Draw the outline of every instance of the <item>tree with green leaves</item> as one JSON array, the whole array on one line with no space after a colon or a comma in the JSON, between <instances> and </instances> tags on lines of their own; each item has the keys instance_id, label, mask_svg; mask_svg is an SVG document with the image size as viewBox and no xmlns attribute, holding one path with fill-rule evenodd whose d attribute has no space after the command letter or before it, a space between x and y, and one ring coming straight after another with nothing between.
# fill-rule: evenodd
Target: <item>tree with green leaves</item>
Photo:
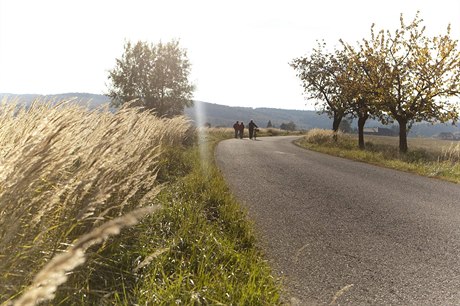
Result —
<instances>
[{"instance_id":1,"label":"tree with green leaves","mask_svg":"<svg viewBox=\"0 0 460 306\"><path fill-rule=\"evenodd\" d=\"M383 88L389 87L385 82L388 78L386 76L385 61L382 61L373 54L379 47L380 40L374 35L373 26L371 32L372 41L365 40L359 44L357 49L341 40L342 45L344 48L341 55L345 64L341 82L344 88L344 93L349 101L350 115L353 118L358 118L358 144L361 149L365 149L364 136L364 127L366 122L369 118L374 119L378 119L385 124L388 122L388 116L382 111L381 104L381 93Z\"/></svg>"},{"instance_id":2,"label":"tree with green leaves","mask_svg":"<svg viewBox=\"0 0 460 306\"><path fill-rule=\"evenodd\" d=\"M366 121L370 116L370 101L367 89L368 88L361 70L359 66L359 60L357 55L349 53L350 49L345 49L340 51L336 51L337 56L339 57L342 64L340 67L341 70L337 77L337 82L340 83L342 99L347 101L348 110L347 113L350 118L358 118L358 143L360 148L364 150L364 126Z\"/></svg>"},{"instance_id":3,"label":"tree with green leaves","mask_svg":"<svg viewBox=\"0 0 460 306\"><path fill-rule=\"evenodd\" d=\"M267 124L267 128L272 128L273 126L271 120L269 120Z\"/></svg>"},{"instance_id":4,"label":"tree with green leaves","mask_svg":"<svg viewBox=\"0 0 460 306\"><path fill-rule=\"evenodd\" d=\"M297 127L296 126L294 122L292 121L288 122L290 123L283 123L280 125L280 129L282 130L291 131L295 131Z\"/></svg>"},{"instance_id":5,"label":"tree with green leaves","mask_svg":"<svg viewBox=\"0 0 460 306\"><path fill-rule=\"evenodd\" d=\"M189 80L190 68L191 66L187 56L186 50L181 48L178 41L174 40L165 44L159 43L155 45L150 43L139 41L134 45L130 42L127 42L124 47L124 52L121 58L116 59L116 66L109 73L108 95L112 100L112 105L118 107L128 102L135 100L134 105L139 105L155 112L158 116L171 117L182 114L185 107L193 105L192 96L194 87Z\"/></svg>"},{"instance_id":6,"label":"tree with green leaves","mask_svg":"<svg viewBox=\"0 0 460 306\"><path fill-rule=\"evenodd\" d=\"M297 72L297 75L302 82L303 87L308 99L315 99L315 106L319 107L321 113L326 113L329 117L333 119L333 131L337 133L342 118L348 114L350 109L347 97L344 93L344 89L343 85L340 81L345 79L341 77L344 70L342 61L343 57L338 56L339 52L331 53L326 52L324 43L322 44L318 43L318 45L309 56L300 57L293 60L290 64Z\"/></svg>"},{"instance_id":7,"label":"tree with green leaves","mask_svg":"<svg viewBox=\"0 0 460 306\"><path fill-rule=\"evenodd\" d=\"M459 42L450 37L450 24L445 34L433 37L425 36L425 28L422 24L422 20L417 13L413 21L409 25L405 23L402 14L400 20L400 27L393 33L382 31L372 38L366 57L379 62L380 72L384 77L380 91L380 108L399 123L399 150L403 153L407 152L407 133L413 123L422 121L435 122L446 122L451 121L455 123L458 119L458 105L450 98L460 96L460 53L457 47Z\"/></svg>"}]
</instances>

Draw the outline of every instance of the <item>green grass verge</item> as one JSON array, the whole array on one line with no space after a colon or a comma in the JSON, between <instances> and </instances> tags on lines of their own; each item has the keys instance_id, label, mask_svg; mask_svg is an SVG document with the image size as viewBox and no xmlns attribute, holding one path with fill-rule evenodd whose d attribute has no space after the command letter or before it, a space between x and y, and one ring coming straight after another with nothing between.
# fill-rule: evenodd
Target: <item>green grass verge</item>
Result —
<instances>
[{"instance_id":1,"label":"green grass verge","mask_svg":"<svg viewBox=\"0 0 460 306\"><path fill-rule=\"evenodd\" d=\"M368 163L399 170L418 174L423 176L434 177L457 183L460 183L460 164L457 155L458 147L451 147L441 151L437 148L430 149L425 143L423 148L416 145L405 154L400 154L396 144L389 144L385 137L381 140L377 137L373 137L371 141L366 141L366 150L360 150L357 144L357 138L350 135L342 134L338 136L338 141L334 142L332 138L332 133L328 131L317 130L313 130L306 136L296 141L297 146L332 155Z\"/></svg>"},{"instance_id":2,"label":"green grass verge","mask_svg":"<svg viewBox=\"0 0 460 306\"><path fill-rule=\"evenodd\" d=\"M208 304L213 305L279 305L280 284L272 275L270 268L256 245L252 226L249 222L246 214L232 196L223 178L214 163L213 151L219 140L229 137L227 133L212 132L199 140L204 147L200 148L196 145L186 148L170 148L164 155L158 181L169 181L156 198L156 202L164 207L160 212L144 219L140 224L123 232L118 236L109 240L91 256L86 266L81 268L87 277L80 280L78 271L62 290L58 290L58 295L54 302L69 305L169 305L173 304L186 305ZM76 294L75 287L81 288ZM91 273L87 276L88 266ZM207 159L201 159L204 153Z\"/></svg>"}]
</instances>

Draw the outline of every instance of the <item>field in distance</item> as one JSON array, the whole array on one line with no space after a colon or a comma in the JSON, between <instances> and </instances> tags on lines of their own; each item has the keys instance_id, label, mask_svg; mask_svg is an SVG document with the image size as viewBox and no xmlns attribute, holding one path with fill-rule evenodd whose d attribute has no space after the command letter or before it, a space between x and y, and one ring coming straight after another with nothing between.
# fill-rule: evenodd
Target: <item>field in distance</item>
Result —
<instances>
[{"instance_id":1,"label":"field in distance","mask_svg":"<svg viewBox=\"0 0 460 306\"><path fill-rule=\"evenodd\" d=\"M419 137L408 137L408 146L410 150L422 149L433 153L437 155L448 150L453 146L460 144L460 141L445 140L433 138ZM399 145L399 137L384 136L370 135L364 135L365 142L371 142L375 144L384 145L393 147L397 149ZM357 134L356 136L356 142L357 140Z\"/></svg>"}]
</instances>

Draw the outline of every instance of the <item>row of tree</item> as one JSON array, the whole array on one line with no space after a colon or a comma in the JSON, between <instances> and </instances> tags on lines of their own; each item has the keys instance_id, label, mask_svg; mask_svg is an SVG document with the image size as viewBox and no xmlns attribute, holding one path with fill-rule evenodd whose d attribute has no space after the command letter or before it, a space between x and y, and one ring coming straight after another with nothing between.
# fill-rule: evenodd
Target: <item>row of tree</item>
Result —
<instances>
[{"instance_id":1,"label":"row of tree","mask_svg":"<svg viewBox=\"0 0 460 306\"><path fill-rule=\"evenodd\" d=\"M291 121L287 123L281 123L279 128L282 130L293 131L295 131L297 128L296 124L292 121ZM266 127L269 128L273 128L274 126L271 121L272 120L269 120Z\"/></svg>"},{"instance_id":2,"label":"row of tree","mask_svg":"<svg viewBox=\"0 0 460 306\"><path fill-rule=\"evenodd\" d=\"M381 30L376 32L372 24L370 38L353 45L340 40L340 47L329 53L324 43L319 43L310 55L294 59L290 64L296 70L308 99L314 99L321 112L327 113L333 120L333 130L337 132L342 119L347 116L358 119L359 147L364 149L364 126L367 119L371 118L380 120L384 124L396 121L399 125L399 152L407 152L407 133L413 123L422 121L433 122L456 122L459 116L458 109L458 101L448 99L460 95L460 53L457 47L459 42L451 38L449 25L445 34L432 37L427 36L418 12L413 21L407 25L401 15L399 28L393 32Z\"/></svg>"}]
</instances>

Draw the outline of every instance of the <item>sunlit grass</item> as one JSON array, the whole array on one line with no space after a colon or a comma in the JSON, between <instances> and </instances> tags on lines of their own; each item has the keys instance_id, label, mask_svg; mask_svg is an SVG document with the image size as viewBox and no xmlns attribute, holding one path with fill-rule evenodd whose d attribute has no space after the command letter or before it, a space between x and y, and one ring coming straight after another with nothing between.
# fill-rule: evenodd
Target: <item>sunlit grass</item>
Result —
<instances>
[{"instance_id":1,"label":"sunlit grass","mask_svg":"<svg viewBox=\"0 0 460 306\"><path fill-rule=\"evenodd\" d=\"M355 135L339 134L337 142L333 140L333 132L328 130L322 130L316 129L308 132L306 136L300 139L296 142L299 146L325 153L355 160L366 162L399 170L411 172L430 177L436 177L450 181L460 183L460 165L459 161L460 151L460 144L441 142L439 140L425 139L409 139L409 151L405 154L400 153L398 147L398 137L366 137L366 150L360 150L357 144L357 138Z\"/></svg>"},{"instance_id":2,"label":"sunlit grass","mask_svg":"<svg viewBox=\"0 0 460 306\"><path fill-rule=\"evenodd\" d=\"M185 118L161 119L148 112L141 112L132 108L112 113L105 109L90 111L66 101L54 104L37 101L27 109L5 101L0 107L0 280L0 300L17 297L40 270L59 254L69 252L78 238L107 221L123 215L139 207L148 206L159 190L155 182L158 162L162 146L180 144L189 125ZM51 288L42 298L51 298L56 288ZM121 225L117 227L112 227L111 234L116 234ZM66 276L76 265L65 269ZM45 289L44 285L33 285ZM101 234L104 239L110 235Z\"/></svg>"},{"instance_id":3,"label":"sunlit grass","mask_svg":"<svg viewBox=\"0 0 460 306\"><path fill-rule=\"evenodd\" d=\"M0 303L14 300L19 305L32 305L42 300L53 299L52 304L70 305L197 304L249 304L272 305L278 303L279 288L261 254L255 246L255 240L245 214L232 197L213 161L214 146L220 139L229 138L226 133L208 131L205 138L198 138L185 118L161 119L148 112L126 109L113 113L103 109L90 111L63 101L58 105L38 103L29 109L21 109L9 102L0 107ZM206 142L207 159L202 159L197 141ZM154 214L141 220L144 214L157 210Z\"/></svg>"},{"instance_id":4,"label":"sunlit grass","mask_svg":"<svg viewBox=\"0 0 460 306\"><path fill-rule=\"evenodd\" d=\"M148 231L149 235L142 236L153 249L167 247L168 251L162 254L157 261L146 267L144 276L136 288L141 304L153 305L170 303L171 299L180 301L185 304L238 305L274 305L278 303L279 287L271 275L268 266L255 246L255 239L245 213L241 209L232 196L223 179L212 160L200 161L198 149L186 153L187 159L193 162L193 168L188 175L177 180L171 187L166 189L159 195L158 202L165 206L163 214L152 217L152 225ZM212 132L208 133L209 149L212 153L214 145L210 139L221 138ZM162 237L157 239L151 237Z\"/></svg>"}]
</instances>

